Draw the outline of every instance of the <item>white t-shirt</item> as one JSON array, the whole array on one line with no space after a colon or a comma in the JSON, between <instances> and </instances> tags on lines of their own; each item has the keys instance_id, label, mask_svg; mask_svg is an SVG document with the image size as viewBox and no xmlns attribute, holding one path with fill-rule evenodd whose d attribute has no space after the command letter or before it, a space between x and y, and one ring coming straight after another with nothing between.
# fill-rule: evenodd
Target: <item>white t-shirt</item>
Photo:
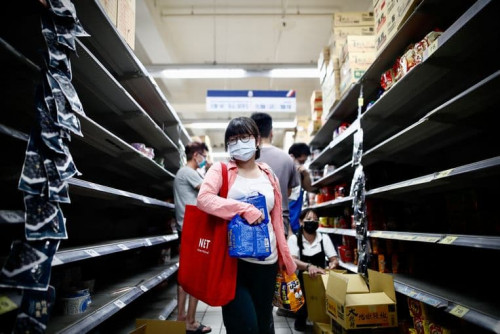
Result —
<instances>
[{"instance_id":1,"label":"white t-shirt","mask_svg":"<svg viewBox=\"0 0 500 334\"><path fill-rule=\"evenodd\" d=\"M321 233L317 232L316 237L311 244L303 235L302 239L303 243L303 247L302 254L305 256L312 256L321 252L321 243L322 241L326 257L329 259L333 256L337 256L337 253L329 236L325 236ZM299 253L298 240L297 235L293 234L288 238L287 242L292 256L299 258Z\"/></svg>"},{"instance_id":2,"label":"white t-shirt","mask_svg":"<svg viewBox=\"0 0 500 334\"><path fill-rule=\"evenodd\" d=\"M271 223L271 218L270 213L274 206L274 193L272 185L265 173L261 173L260 178L248 178L238 175L237 176L234 183L228 193L228 198L235 199L237 200L244 197L257 193L257 192L265 196L269 219L268 227L271 249L271 255L263 260L252 258L243 258L241 259L252 263L265 264L271 264L276 262L278 258L275 233Z\"/></svg>"}]
</instances>

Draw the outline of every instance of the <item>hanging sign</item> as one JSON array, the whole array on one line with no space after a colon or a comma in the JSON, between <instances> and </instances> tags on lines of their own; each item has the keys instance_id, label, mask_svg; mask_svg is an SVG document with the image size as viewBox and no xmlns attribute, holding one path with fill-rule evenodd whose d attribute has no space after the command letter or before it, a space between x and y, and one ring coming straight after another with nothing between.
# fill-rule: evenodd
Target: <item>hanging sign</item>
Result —
<instances>
[{"instance_id":1,"label":"hanging sign","mask_svg":"<svg viewBox=\"0 0 500 334\"><path fill-rule=\"evenodd\" d=\"M206 110L210 112L296 112L296 94L295 90L207 90L206 105Z\"/></svg>"}]
</instances>

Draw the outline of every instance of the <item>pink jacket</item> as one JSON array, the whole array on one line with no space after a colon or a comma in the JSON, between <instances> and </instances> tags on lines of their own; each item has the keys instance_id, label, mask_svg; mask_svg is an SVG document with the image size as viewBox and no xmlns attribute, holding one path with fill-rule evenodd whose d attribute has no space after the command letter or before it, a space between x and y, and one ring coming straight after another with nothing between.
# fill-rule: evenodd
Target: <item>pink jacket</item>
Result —
<instances>
[{"instance_id":1,"label":"pink jacket","mask_svg":"<svg viewBox=\"0 0 500 334\"><path fill-rule=\"evenodd\" d=\"M216 163L208 170L201 187L197 199L197 204L198 208L208 213L219 217L229 221L237 214L249 221L254 221L260 217L261 212L251 204L246 203L232 199L224 198L217 196L222 185L222 170L221 163ZM272 223L276 237L278 252L278 262L280 268L285 268L288 274L292 274L296 269L296 265L290 253L285 235L282 214L282 202L279 182L270 167L266 163L257 162L258 166L268 177L274 189L274 207L270 214ZM234 161L230 161L227 165L228 175L228 189L230 189L234 183L236 178L238 169Z\"/></svg>"}]
</instances>

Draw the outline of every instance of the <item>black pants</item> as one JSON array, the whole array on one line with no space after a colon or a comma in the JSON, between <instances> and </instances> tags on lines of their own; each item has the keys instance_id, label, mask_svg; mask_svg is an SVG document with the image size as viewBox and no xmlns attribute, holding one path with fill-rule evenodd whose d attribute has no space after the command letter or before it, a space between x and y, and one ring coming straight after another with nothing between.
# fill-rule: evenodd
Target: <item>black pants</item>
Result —
<instances>
[{"instance_id":1,"label":"black pants","mask_svg":"<svg viewBox=\"0 0 500 334\"><path fill-rule=\"evenodd\" d=\"M274 294L275 283L278 267L277 263L268 265L254 264L239 259L238 264L237 282L235 298L228 304L222 307L223 320L227 334L274 334L274 322L272 313L273 307L272 302Z\"/></svg>"},{"instance_id":2,"label":"black pants","mask_svg":"<svg viewBox=\"0 0 500 334\"><path fill-rule=\"evenodd\" d=\"M296 317L296 323L297 323L305 325L307 320L308 314L307 309L307 305L304 303L304 305L295 313ZM306 293L303 276L303 271L299 271L297 276L298 276L301 286L302 293L304 298L304 302L306 300Z\"/></svg>"}]
</instances>

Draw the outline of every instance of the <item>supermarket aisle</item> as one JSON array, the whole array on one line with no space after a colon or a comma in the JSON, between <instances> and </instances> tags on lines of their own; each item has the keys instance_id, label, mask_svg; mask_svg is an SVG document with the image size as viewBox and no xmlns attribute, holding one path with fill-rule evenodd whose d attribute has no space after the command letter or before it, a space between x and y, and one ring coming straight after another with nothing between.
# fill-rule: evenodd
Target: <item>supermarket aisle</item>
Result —
<instances>
[{"instance_id":1,"label":"supermarket aisle","mask_svg":"<svg viewBox=\"0 0 500 334\"><path fill-rule=\"evenodd\" d=\"M220 307L212 307L200 301L198 304L196 319L200 321L204 324L210 326L213 334L222 334L226 333L223 323L222 316L222 312ZM285 317L276 315L277 308L274 308L273 312L275 329L275 334L309 333L313 333L313 327L309 325L306 332L298 332L293 329L294 323L294 318ZM175 320L177 315L177 309L170 315L169 320Z\"/></svg>"}]
</instances>

